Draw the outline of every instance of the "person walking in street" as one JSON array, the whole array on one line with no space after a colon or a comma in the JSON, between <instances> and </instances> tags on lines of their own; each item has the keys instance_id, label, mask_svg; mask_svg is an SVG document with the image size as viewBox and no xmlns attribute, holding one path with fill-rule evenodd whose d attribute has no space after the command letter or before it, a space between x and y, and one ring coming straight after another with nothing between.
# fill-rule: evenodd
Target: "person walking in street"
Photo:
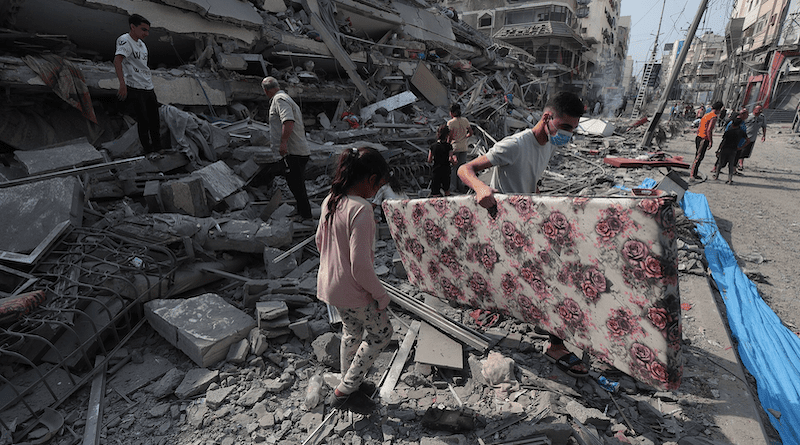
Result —
<instances>
[{"instance_id":1,"label":"person walking in street","mask_svg":"<svg viewBox=\"0 0 800 445\"><path fill-rule=\"evenodd\" d=\"M132 110L134 119L136 120L139 139L146 154L154 153L161 150L159 104L155 93L150 70L148 66L148 50L143 39L149 35L150 27L150 22L139 14L132 14L129 18L129 31L117 38L114 62L115 71L119 84L117 98Z\"/></svg>"},{"instance_id":2,"label":"person walking in street","mask_svg":"<svg viewBox=\"0 0 800 445\"><path fill-rule=\"evenodd\" d=\"M696 145L696 154L693 162L691 168L689 179L692 180L698 179L699 168L707 150L713 146L713 131L716 125L717 114L723 105L719 100L712 105L712 110L702 116L695 141Z\"/></svg>"},{"instance_id":3,"label":"person walking in street","mask_svg":"<svg viewBox=\"0 0 800 445\"><path fill-rule=\"evenodd\" d=\"M284 91L280 87L278 80L273 77L266 77L261 81L262 88L270 101L268 117L270 129L271 144L273 148L278 147L280 155L284 160L288 168L286 175L287 184L296 201L297 213L302 220L312 220L313 218L305 183L305 170L310 157L310 152L306 138L301 110L297 103Z\"/></svg>"},{"instance_id":4,"label":"person walking in street","mask_svg":"<svg viewBox=\"0 0 800 445\"><path fill-rule=\"evenodd\" d=\"M342 319L342 336L340 346L340 359L341 379L328 401L333 407L368 415L376 408L371 398L376 385L365 380L365 376L384 347L392 340L393 328L385 309L390 302L390 297L374 270L376 225L370 200L382 186L390 181L390 169L382 155L375 149L368 147L345 149L339 157L329 195L324 199L315 239L320 255L320 261L317 279L317 297L337 309Z\"/></svg>"},{"instance_id":5,"label":"person walking in street","mask_svg":"<svg viewBox=\"0 0 800 445\"><path fill-rule=\"evenodd\" d=\"M561 92L553 97L546 105L542 116L533 128L524 130L499 141L485 154L467 163L458 169L458 174L462 181L475 191L477 203L487 209L495 208L497 204L494 193L538 193L539 189L538 184L556 148L568 144L584 112L584 105L579 96L568 92ZM567 349L562 339L549 332L550 344L544 356L569 375L580 377L588 376L588 369L581 359ZM478 179L477 173L494 166L489 185Z\"/></svg>"},{"instance_id":6,"label":"person walking in street","mask_svg":"<svg viewBox=\"0 0 800 445\"><path fill-rule=\"evenodd\" d=\"M449 130L448 141L453 145L453 158L451 161L457 170L462 165L466 162L468 151L468 138L473 135L471 124L466 118L462 116L460 104L455 103L450 106L450 113L451 119L446 123ZM466 187L459 179L457 175L453 175L450 189L459 193L466 193Z\"/></svg>"},{"instance_id":7,"label":"person walking in street","mask_svg":"<svg viewBox=\"0 0 800 445\"><path fill-rule=\"evenodd\" d=\"M748 142L742 149L739 156L737 169L741 172L744 168L743 163L744 159L751 157L759 129L762 129L762 136L761 141L764 142L766 137L767 124L765 116L762 113L763 109L760 105L756 105L753 109L752 115L745 120L745 124L747 128L747 134Z\"/></svg>"},{"instance_id":8,"label":"person walking in street","mask_svg":"<svg viewBox=\"0 0 800 445\"><path fill-rule=\"evenodd\" d=\"M747 137L746 132L741 128L742 119L738 117L733 119L723 135L722 140L717 150L717 162L714 171L713 179L717 180L722 169L727 165L729 173L727 183L732 185L737 155L740 150L739 144L741 139Z\"/></svg>"}]
</instances>

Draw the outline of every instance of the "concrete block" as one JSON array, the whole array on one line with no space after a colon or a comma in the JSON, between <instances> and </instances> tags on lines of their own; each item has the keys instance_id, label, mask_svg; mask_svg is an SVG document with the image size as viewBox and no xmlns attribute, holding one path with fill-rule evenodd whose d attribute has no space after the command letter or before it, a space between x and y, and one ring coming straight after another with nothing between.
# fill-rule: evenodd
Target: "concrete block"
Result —
<instances>
[{"instance_id":1,"label":"concrete block","mask_svg":"<svg viewBox=\"0 0 800 445\"><path fill-rule=\"evenodd\" d=\"M293 270L298 267L297 261L294 255L290 255L277 263L272 260L285 252L273 247L264 247L264 263L268 278L273 279L281 278L286 276Z\"/></svg>"},{"instance_id":2,"label":"concrete block","mask_svg":"<svg viewBox=\"0 0 800 445\"><path fill-rule=\"evenodd\" d=\"M263 241L264 245L277 248L284 247L292 245L294 233L294 228L291 222L288 218L282 218L278 219L273 216L269 222L260 225L259 230L257 234L257 238Z\"/></svg>"},{"instance_id":3,"label":"concrete block","mask_svg":"<svg viewBox=\"0 0 800 445\"><path fill-rule=\"evenodd\" d=\"M74 227L80 227L83 219L83 191L77 179L73 177L52 179L0 189L0 214L6 215L5 221L0 228L0 251L20 253L31 253L59 224L69 220Z\"/></svg>"},{"instance_id":4,"label":"concrete block","mask_svg":"<svg viewBox=\"0 0 800 445\"><path fill-rule=\"evenodd\" d=\"M269 344L265 336L261 332L259 328L253 328L250 332L248 336L248 340L250 345L250 353L257 356L261 356L267 349Z\"/></svg>"},{"instance_id":5,"label":"concrete block","mask_svg":"<svg viewBox=\"0 0 800 445\"><path fill-rule=\"evenodd\" d=\"M245 161L234 168L234 172L239 176L245 180L245 182L249 182L253 178L260 172L263 167L255 162L251 157Z\"/></svg>"},{"instance_id":6,"label":"concrete block","mask_svg":"<svg viewBox=\"0 0 800 445\"><path fill-rule=\"evenodd\" d=\"M319 362L336 370L340 370L340 347L341 339L335 334L330 332L321 335L312 342L312 347L316 357Z\"/></svg>"},{"instance_id":7,"label":"concrete block","mask_svg":"<svg viewBox=\"0 0 800 445\"><path fill-rule=\"evenodd\" d=\"M269 338L270 331L281 330L284 328L288 328L291 323L288 315L284 315L277 318L266 320L259 320L259 328L267 332L266 334Z\"/></svg>"},{"instance_id":8,"label":"concrete block","mask_svg":"<svg viewBox=\"0 0 800 445\"><path fill-rule=\"evenodd\" d=\"M308 322L308 320L300 320L290 324L289 328L294 334L294 335L303 340L305 340L312 337L312 332Z\"/></svg>"},{"instance_id":9,"label":"concrete block","mask_svg":"<svg viewBox=\"0 0 800 445\"><path fill-rule=\"evenodd\" d=\"M249 194L245 191L241 190L225 198L224 201L227 206L230 210L240 210L246 207L250 200Z\"/></svg>"},{"instance_id":10,"label":"concrete block","mask_svg":"<svg viewBox=\"0 0 800 445\"><path fill-rule=\"evenodd\" d=\"M101 144L101 148L107 150L110 156L114 159L122 159L143 155L143 149L138 134L138 124L135 124L130 128L117 139Z\"/></svg>"},{"instance_id":11,"label":"concrete block","mask_svg":"<svg viewBox=\"0 0 800 445\"><path fill-rule=\"evenodd\" d=\"M179 399L183 399L195 396L201 394L206 391L211 384L219 382L219 371L202 368L196 368L187 372L187 373L180 385L175 389L175 394Z\"/></svg>"},{"instance_id":12,"label":"concrete block","mask_svg":"<svg viewBox=\"0 0 800 445\"><path fill-rule=\"evenodd\" d=\"M591 425L601 431L605 431L611 424L611 419L601 411L595 408L587 407L578 402L573 400L566 404L566 410L569 415L578 420L585 425Z\"/></svg>"},{"instance_id":13,"label":"concrete block","mask_svg":"<svg viewBox=\"0 0 800 445\"><path fill-rule=\"evenodd\" d=\"M209 236L204 245L205 248L217 251L235 251L247 253L257 253L262 252L265 246L265 242L257 238L259 230L264 223L259 224L258 222L242 220L232 220L219 225L221 231L214 230L210 231Z\"/></svg>"},{"instance_id":14,"label":"concrete block","mask_svg":"<svg viewBox=\"0 0 800 445\"><path fill-rule=\"evenodd\" d=\"M249 341L246 337L238 342L231 345L229 349L226 357L226 361L233 364L240 364L244 362L250 349Z\"/></svg>"},{"instance_id":15,"label":"concrete block","mask_svg":"<svg viewBox=\"0 0 800 445\"><path fill-rule=\"evenodd\" d=\"M234 173L232 169L222 161L218 161L201 169L192 172L191 176L200 177L203 181L204 186L209 193L214 203L218 203L236 192L245 185L244 181Z\"/></svg>"},{"instance_id":16,"label":"concrete block","mask_svg":"<svg viewBox=\"0 0 800 445\"><path fill-rule=\"evenodd\" d=\"M256 325L255 320L243 312L229 304L216 294L209 293L184 300L153 300L145 304L145 315L152 327L169 342L189 356L199 366L209 366L225 358L230 345L243 339Z\"/></svg>"},{"instance_id":17,"label":"concrete block","mask_svg":"<svg viewBox=\"0 0 800 445\"><path fill-rule=\"evenodd\" d=\"M146 205L150 213L164 213L164 208L160 194L160 181L156 180L145 181L143 196Z\"/></svg>"},{"instance_id":18,"label":"concrete block","mask_svg":"<svg viewBox=\"0 0 800 445\"><path fill-rule=\"evenodd\" d=\"M202 178L189 176L184 178L164 183L160 185L160 197L165 212L172 213L176 213L200 217L206 217L211 216L211 209L208 202Z\"/></svg>"},{"instance_id":19,"label":"concrete block","mask_svg":"<svg viewBox=\"0 0 800 445\"><path fill-rule=\"evenodd\" d=\"M160 379L149 387L150 392L158 399L165 397L173 393L176 388L183 380L185 376L185 373L177 368L172 368Z\"/></svg>"},{"instance_id":20,"label":"concrete block","mask_svg":"<svg viewBox=\"0 0 800 445\"><path fill-rule=\"evenodd\" d=\"M256 315L258 322L258 327L262 328L262 320L265 321L278 319L288 315L288 307L286 303L282 301L265 301L256 303Z\"/></svg>"},{"instance_id":21,"label":"concrete block","mask_svg":"<svg viewBox=\"0 0 800 445\"><path fill-rule=\"evenodd\" d=\"M101 153L84 138L83 138L57 146L37 150L25 151L19 150L15 151L15 158L22 164L29 175L37 175L105 162Z\"/></svg>"}]
</instances>

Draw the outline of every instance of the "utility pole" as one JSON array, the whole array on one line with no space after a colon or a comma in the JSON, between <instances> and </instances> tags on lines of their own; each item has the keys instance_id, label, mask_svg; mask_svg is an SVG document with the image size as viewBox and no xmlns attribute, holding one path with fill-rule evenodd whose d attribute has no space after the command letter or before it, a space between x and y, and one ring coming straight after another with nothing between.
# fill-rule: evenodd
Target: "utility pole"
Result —
<instances>
[{"instance_id":1,"label":"utility pole","mask_svg":"<svg viewBox=\"0 0 800 445\"><path fill-rule=\"evenodd\" d=\"M701 0L697 13L687 35L686 40L675 63L675 69L673 69L664 91L662 98L658 105L657 111L654 114L649 126L644 135L639 148L649 147L667 102L670 93L679 73L682 69L684 63L697 29L707 7L708 0Z\"/></svg>"}]
</instances>

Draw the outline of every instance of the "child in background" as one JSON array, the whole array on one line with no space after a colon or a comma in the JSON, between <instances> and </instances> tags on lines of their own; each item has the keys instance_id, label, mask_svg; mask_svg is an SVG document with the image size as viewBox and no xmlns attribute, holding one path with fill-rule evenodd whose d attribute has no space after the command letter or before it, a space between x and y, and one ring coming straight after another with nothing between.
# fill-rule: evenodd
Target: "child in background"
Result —
<instances>
[{"instance_id":1,"label":"child in background","mask_svg":"<svg viewBox=\"0 0 800 445\"><path fill-rule=\"evenodd\" d=\"M374 244L376 228L372 207L369 201L390 178L388 165L382 155L372 147L346 149L340 156L329 196L324 199L315 239L320 255L317 289L319 299L337 308L342 320L341 359L341 380L333 392L330 402L333 407L368 415L376 406L370 398L376 385L363 380L380 352L391 340L393 328L385 310L391 300L374 271Z\"/></svg>"},{"instance_id":2,"label":"child in background","mask_svg":"<svg viewBox=\"0 0 800 445\"><path fill-rule=\"evenodd\" d=\"M372 204L375 211L376 222L382 221L386 221L385 216L382 210L382 204L384 200L408 199L408 196L403 192L397 175L393 169L389 173L389 181L379 189L372 200Z\"/></svg>"},{"instance_id":3,"label":"child in background","mask_svg":"<svg viewBox=\"0 0 800 445\"><path fill-rule=\"evenodd\" d=\"M453 146L448 142L449 128L445 123L438 128L437 135L437 141L430 146L427 161L433 164L432 172L432 176L430 184L431 196L433 197L445 195L450 196L451 169L450 160L453 154Z\"/></svg>"},{"instance_id":4,"label":"child in background","mask_svg":"<svg viewBox=\"0 0 800 445\"><path fill-rule=\"evenodd\" d=\"M732 184L732 180L736 167L737 152L740 148L740 142L742 138L747 139L746 133L741 127L742 119L738 116L732 120L724 134L721 142L717 150L717 163L714 170L714 180L718 179L719 173L723 167L728 166L729 170L729 176L726 184Z\"/></svg>"}]
</instances>

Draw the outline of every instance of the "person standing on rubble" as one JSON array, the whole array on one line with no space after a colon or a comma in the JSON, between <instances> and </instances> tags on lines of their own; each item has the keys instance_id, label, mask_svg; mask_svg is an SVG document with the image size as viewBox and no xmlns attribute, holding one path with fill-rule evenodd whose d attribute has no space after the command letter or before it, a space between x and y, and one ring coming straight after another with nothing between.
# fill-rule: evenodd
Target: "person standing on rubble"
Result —
<instances>
[{"instance_id":1,"label":"person standing on rubble","mask_svg":"<svg viewBox=\"0 0 800 445\"><path fill-rule=\"evenodd\" d=\"M692 164L689 179L693 180L698 178L700 164L704 158L706 151L713 146L713 132L716 126L717 114L723 105L721 101L717 101L712 106L712 110L701 117L695 141L696 145L696 155Z\"/></svg>"},{"instance_id":2,"label":"person standing on rubble","mask_svg":"<svg viewBox=\"0 0 800 445\"><path fill-rule=\"evenodd\" d=\"M471 124L466 118L462 116L460 104L455 103L450 106L450 113L451 119L446 123L449 130L448 142L452 143L453 149L453 154L451 162L457 169L466 162L468 151L468 146L467 139L473 135ZM460 193L466 193L466 186L459 179L457 175L453 175L450 189Z\"/></svg>"},{"instance_id":3,"label":"person standing on rubble","mask_svg":"<svg viewBox=\"0 0 800 445\"><path fill-rule=\"evenodd\" d=\"M324 200L315 239L320 255L320 262L317 280L317 295L319 299L337 308L342 320L342 336L340 350L341 380L331 395L330 404L334 407L364 414L372 412L376 406L370 398L376 386L364 378L380 352L391 340L394 330L385 310L391 299L374 271L374 246L376 227L370 200L383 185L390 181L390 169L382 155L371 147L345 149L340 156L329 194Z\"/></svg>"},{"instance_id":4,"label":"person standing on rubble","mask_svg":"<svg viewBox=\"0 0 800 445\"><path fill-rule=\"evenodd\" d=\"M450 196L451 170L451 158L453 154L453 146L448 141L450 131L448 125L444 124L437 129L437 140L430 146L427 158L427 162L432 165L430 188L431 197Z\"/></svg>"},{"instance_id":5,"label":"person standing on rubble","mask_svg":"<svg viewBox=\"0 0 800 445\"><path fill-rule=\"evenodd\" d=\"M150 22L139 14L132 14L129 18L129 31L117 38L114 62L115 71L119 82L117 97L132 109L138 128L139 138L146 154L157 152L161 150L159 109L159 104L155 93L150 70L148 66L148 51L143 39L149 35L150 27Z\"/></svg>"},{"instance_id":6,"label":"person standing on rubble","mask_svg":"<svg viewBox=\"0 0 800 445\"><path fill-rule=\"evenodd\" d=\"M286 175L287 184L296 201L297 213L302 220L312 220L313 218L305 183L305 174L306 166L310 158L310 152L306 138L301 110L297 103L281 88L277 79L270 76L263 79L261 85L266 95L270 100L268 116L271 144L273 148L278 147L280 154L288 168Z\"/></svg>"},{"instance_id":7,"label":"person standing on rubble","mask_svg":"<svg viewBox=\"0 0 800 445\"><path fill-rule=\"evenodd\" d=\"M458 177L475 192L478 204L487 209L496 208L497 204L494 193L512 193L527 194L539 192L539 182L556 148L568 143L584 112L584 105L579 96L568 92L561 92L548 101L541 118L532 129L524 130L499 141L485 154L467 163L458 170ZM569 375L583 377L588 376L588 369L581 359L567 349L562 339L549 332L550 344L544 356ZM479 179L476 174L491 167L495 167L488 185Z\"/></svg>"}]
</instances>

